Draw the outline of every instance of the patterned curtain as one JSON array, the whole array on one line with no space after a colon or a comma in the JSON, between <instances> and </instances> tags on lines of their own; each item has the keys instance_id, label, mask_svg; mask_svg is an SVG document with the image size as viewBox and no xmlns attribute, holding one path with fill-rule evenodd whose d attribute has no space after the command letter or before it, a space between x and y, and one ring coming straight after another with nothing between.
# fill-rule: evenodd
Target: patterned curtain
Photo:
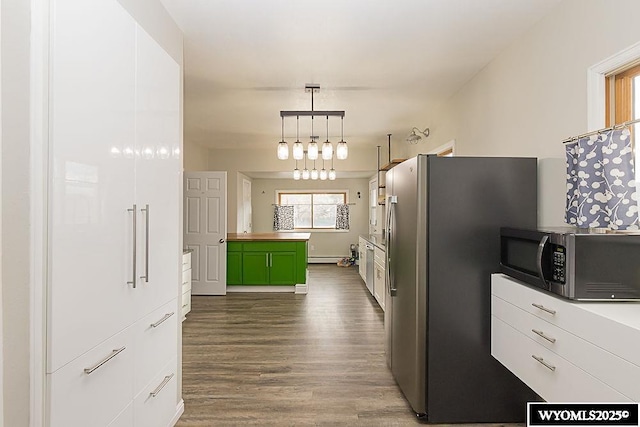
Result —
<instances>
[{"instance_id":1,"label":"patterned curtain","mask_svg":"<svg viewBox=\"0 0 640 427\"><path fill-rule=\"evenodd\" d=\"M273 227L274 231L290 230L294 230L294 206L290 205L275 205L274 208L274 223Z\"/></svg>"},{"instance_id":2,"label":"patterned curtain","mask_svg":"<svg viewBox=\"0 0 640 427\"><path fill-rule=\"evenodd\" d=\"M341 230L349 230L349 206L346 204L336 204L336 229Z\"/></svg>"},{"instance_id":3,"label":"patterned curtain","mask_svg":"<svg viewBox=\"0 0 640 427\"><path fill-rule=\"evenodd\" d=\"M633 151L630 133L628 129L609 131L580 139L575 142L566 144L567 176L567 194L565 220L568 224L586 228L607 228L621 230L635 230L639 228L638 207L638 194L635 178Z\"/></svg>"}]
</instances>

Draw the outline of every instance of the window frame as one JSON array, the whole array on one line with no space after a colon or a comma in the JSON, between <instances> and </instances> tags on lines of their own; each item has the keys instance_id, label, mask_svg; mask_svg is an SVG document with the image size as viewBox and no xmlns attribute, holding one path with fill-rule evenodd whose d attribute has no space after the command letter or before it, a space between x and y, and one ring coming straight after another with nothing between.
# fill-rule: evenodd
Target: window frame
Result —
<instances>
[{"instance_id":1,"label":"window frame","mask_svg":"<svg viewBox=\"0 0 640 427\"><path fill-rule=\"evenodd\" d=\"M275 205L281 205L281 195L311 195L311 217L312 227L296 227L292 230L282 230L277 232L347 232L350 230L339 230L335 229L335 223L333 227L313 227L313 195L320 194L342 194L344 197L344 203L349 204L349 189L316 189L312 190L275 190Z\"/></svg>"}]
</instances>

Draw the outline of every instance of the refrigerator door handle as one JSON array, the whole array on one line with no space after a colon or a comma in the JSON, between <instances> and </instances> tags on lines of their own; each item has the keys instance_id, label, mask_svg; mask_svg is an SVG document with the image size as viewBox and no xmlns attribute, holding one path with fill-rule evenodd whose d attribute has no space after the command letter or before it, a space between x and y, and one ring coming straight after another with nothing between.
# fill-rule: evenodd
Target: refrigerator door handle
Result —
<instances>
[{"instance_id":1,"label":"refrigerator door handle","mask_svg":"<svg viewBox=\"0 0 640 427\"><path fill-rule=\"evenodd\" d=\"M385 268L386 276L386 285L388 292L390 296L395 296L397 292L397 288L393 287L392 279L393 275L392 274L392 233L393 213L394 205L397 204L397 196L389 196L387 206L388 206L387 213L387 225L386 254L386 264Z\"/></svg>"}]
</instances>

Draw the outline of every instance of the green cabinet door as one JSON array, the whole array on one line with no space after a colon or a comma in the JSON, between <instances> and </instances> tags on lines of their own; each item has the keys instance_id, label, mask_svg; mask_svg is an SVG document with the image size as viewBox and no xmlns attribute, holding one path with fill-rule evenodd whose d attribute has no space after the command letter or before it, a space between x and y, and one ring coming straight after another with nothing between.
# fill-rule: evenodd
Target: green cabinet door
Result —
<instances>
[{"instance_id":1,"label":"green cabinet door","mask_svg":"<svg viewBox=\"0 0 640 427\"><path fill-rule=\"evenodd\" d=\"M269 284L269 253L263 252L242 252L242 273L243 277L242 284L247 285L265 285Z\"/></svg>"},{"instance_id":2,"label":"green cabinet door","mask_svg":"<svg viewBox=\"0 0 640 427\"><path fill-rule=\"evenodd\" d=\"M227 252L227 285L242 285L242 252Z\"/></svg>"},{"instance_id":3,"label":"green cabinet door","mask_svg":"<svg viewBox=\"0 0 640 427\"><path fill-rule=\"evenodd\" d=\"M270 279L269 283L273 285L290 285L296 283L296 252L273 252L269 255L271 256Z\"/></svg>"}]
</instances>

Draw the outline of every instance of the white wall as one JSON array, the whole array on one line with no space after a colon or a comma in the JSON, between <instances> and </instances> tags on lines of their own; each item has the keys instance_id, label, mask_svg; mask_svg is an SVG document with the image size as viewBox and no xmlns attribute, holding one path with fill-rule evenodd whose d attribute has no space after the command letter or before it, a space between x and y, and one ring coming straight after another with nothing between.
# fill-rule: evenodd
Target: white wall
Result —
<instances>
[{"instance_id":1,"label":"white wall","mask_svg":"<svg viewBox=\"0 0 640 427\"><path fill-rule=\"evenodd\" d=\"M562 225L564 212L564 151L561 140L587 131L587 68L640 40L640 26L637 21L640 14L640 3L636 0L567 0L483 69L446 104L436 116L424 118L432 133L427 142L410 147L409 155L426 152L452 139L456 139L456 155L505 156L530 156L539 158L539 225Z\"/></svg>"},{"instance_id":2,"label":"white wall","mask_svg":"<svg viewBox=\"0 0 640 427\"><path fill-rule=\"evenodd\" d=\"M368 234L368 179L337 179L333 181L295 181L291 179L254 179L252 185L253 223L253 231L257 233L266 232L273 232L273 205L276 201L276 190L349 190L349 203L356 203L349 206L350 228L349 232L312 232L309 244L309 257L346 257L350 255L349 244L358 244L358 235L363 234ZM357 192L360 192L360 198L358 198Z\"/></svg>"},{"instance_id":3,"label":"white wall","mask_svg":"<svg viewBox=\"0 0 640 427\"><path fill-rule=\"evenodd\" d=\"M213 149L209 151L209 170L218 171L227 171L229 177L237 176L236 173L257 172L273 172L284 171L293 172L295 161L291 159L285 161L276 159L276 147L274 143L263 149L248 150L226 149ZM368 147L356 149L350 146L348 160L334 160L334 165L339 179L341 171L368 171L372 176L377 168L376 147ZM238 180L228 179L228 230L237 230L237 219L238 193ZM302 162L297 164L302 170ZM255 209L254 211L254 226L255 224Z\"/></svg>"},{"instance_id":4,"label":"white wall","mask_svg":"<svg viewBox=\"0 0 640 427\"><path fill-rule=\"evenodd\" d=\"M29 418L29 313L30 237L29 219L30 177L29 123L30 118L29 103L30 73L30 3L23 0L1 0L1 72L2 135L2 234L2 278L3 372L4 426L27 426Z\"/></svg>"},{"instance_id":5,"label":"white wall","mask_svg":"<svg viewBox=\"0 0 640 427\"><path fill-rule=\"evenodd\" d=\"M183 155L184 163L183 165L184 171L208 171L208 166L209 150L195 143L184 140L184 150Z\"/></svg>"},{"instance_id":6,"label":"white wall","mask_svg":"<svg viewBox=\"0 0 640 427\"><path fill-rule=\"evenodd\" d=\"M252 179L246 175L239 172L237 174L236 182L237 192L236 197L237 203L236 212L237 216L236 223L237 226L236 231L238 233L244 233L244 194L243 181L246 180L252 183ZM253 198L251 202L252 206L252 217L253 215ZM252 233L253 231L253 218L252 221ZM251 189L253 190L253 183Z\"/></svg>"}]
</instances>

